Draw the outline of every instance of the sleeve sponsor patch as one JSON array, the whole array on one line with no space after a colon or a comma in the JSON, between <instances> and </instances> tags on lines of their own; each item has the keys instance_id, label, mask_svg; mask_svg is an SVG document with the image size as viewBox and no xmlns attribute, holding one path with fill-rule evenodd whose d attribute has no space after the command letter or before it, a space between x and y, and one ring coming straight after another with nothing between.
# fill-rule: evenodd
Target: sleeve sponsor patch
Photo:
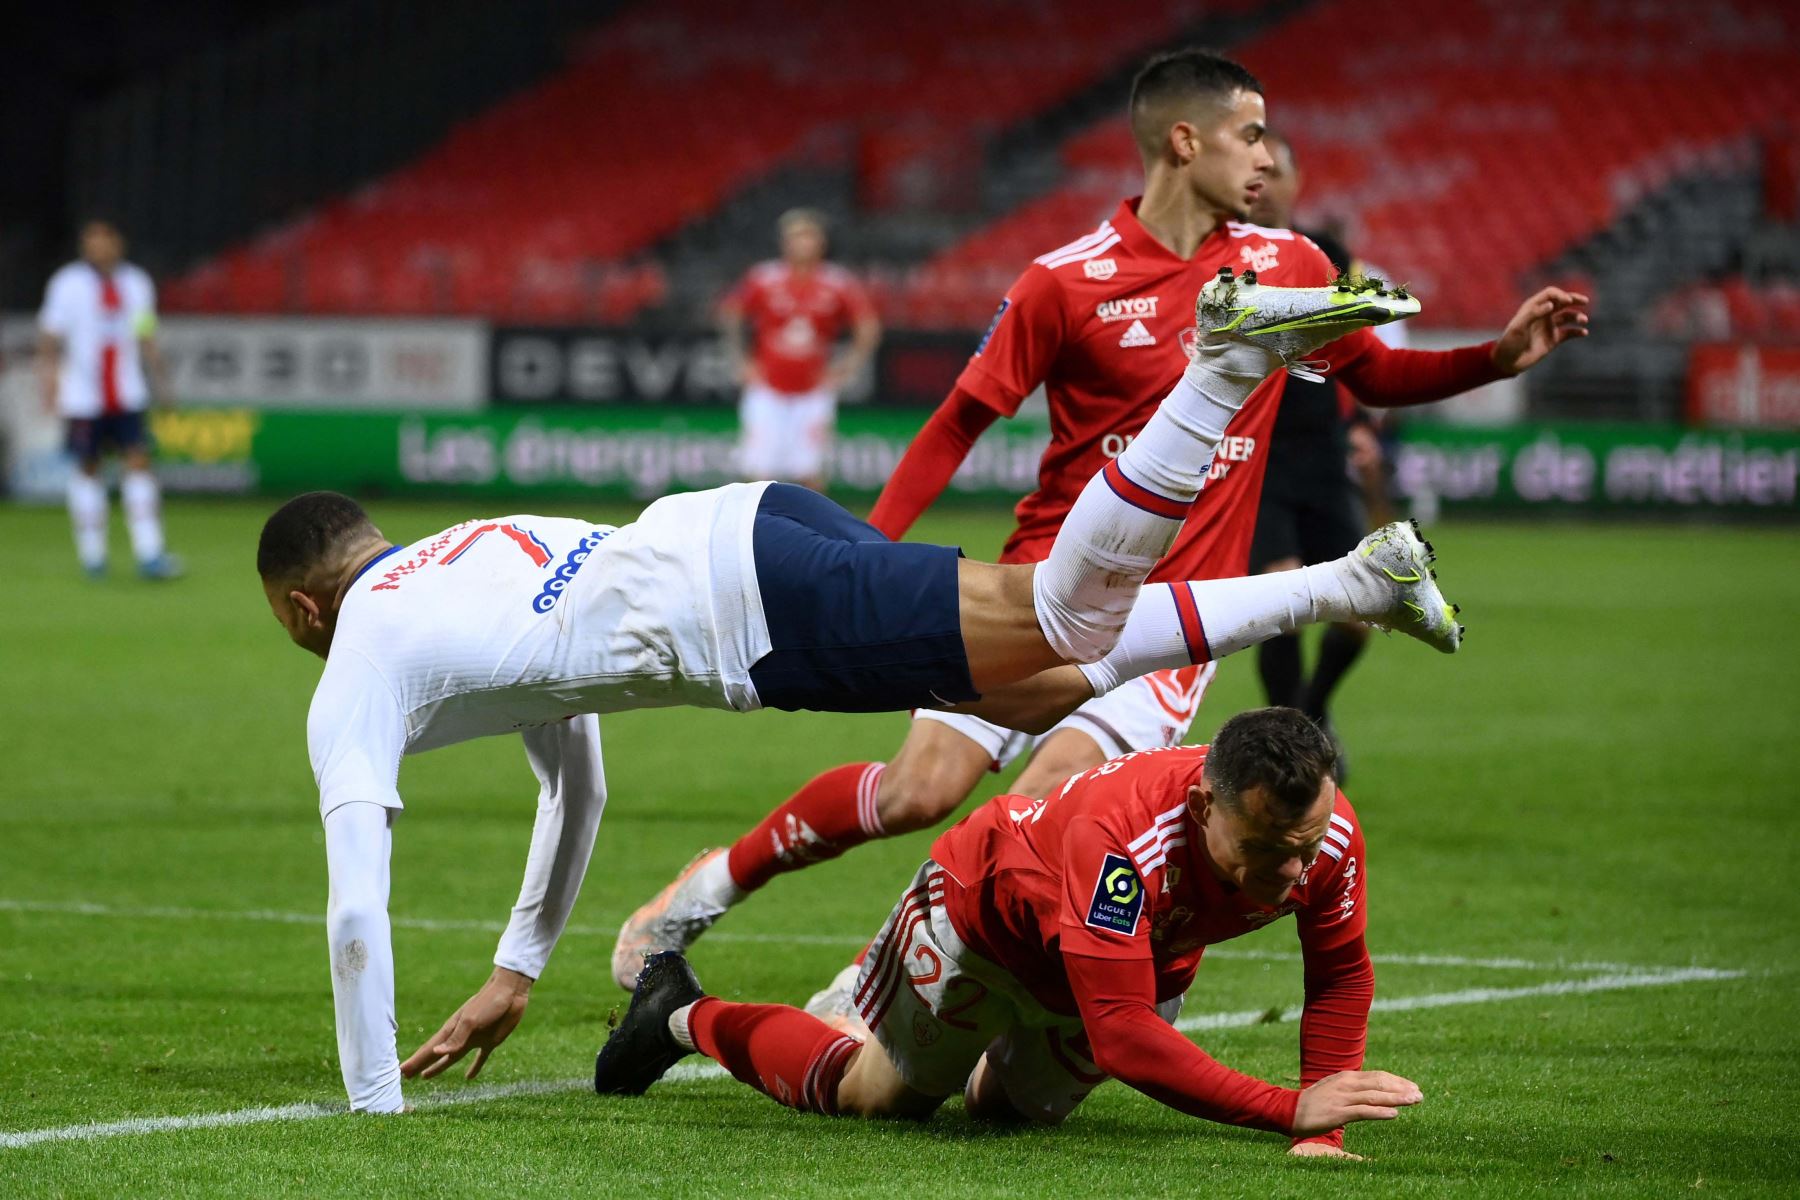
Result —
<instances>
[{"instance_id":1,"label":"sleeve sponsor patch","mask_svg":"<svg viewBox=\"0 0 1800 1200\"><path fill-rule=\"evenodd\" d=\"M978 356L984 351L996 331L1003 316L1010 306L1011 302L1010 297L1001 301L993 318L974 351L974 355Z\"/></svg>"},{"instance_id":2,"label":"sleeve sponsor patch","mask_svg":"<svg viewBox=\"0 0 1800 1200\"><path fill-rule=\"evenodd\" d=\"M1130 860L1120 855L1109 853L1103 858L1086 921L1089 927L1130 936L1135 932L1143 905L1145 890L1137 870Z\"/></svg>"}]
</instances>

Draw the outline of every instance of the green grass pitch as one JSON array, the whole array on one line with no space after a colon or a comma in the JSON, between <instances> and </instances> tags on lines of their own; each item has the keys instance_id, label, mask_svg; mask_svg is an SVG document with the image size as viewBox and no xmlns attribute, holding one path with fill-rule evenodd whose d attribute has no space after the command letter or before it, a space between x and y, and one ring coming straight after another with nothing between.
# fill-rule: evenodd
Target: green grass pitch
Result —
<instances>
[{"instance_id":1,"label":"green grass pitch","mask_svg":"<svg viewBox=\"0 0 1800 1200\"><path fill-rule=\"evenodd\" d=\"M82 1125L340 1103L322 922L326 875L302 726L317 663L287 645L262 604L251 563L262 504L171 504L168 524L192 574L167 587L79 577L59 511L0 510L0 1195L1061 1196L1577 1195L1792 1194L1800 1187L1800 911L1792 878L1800 837L1800 537L1788 529L1447 523L1435 530L1448 594L1464 604L1472 637L1455 660L1399 639L1379 643L1342 693L1338 720L1355 757L1350 785L1371 846L1371 941L1380 974L1368 1062L1416 1078L1428 1099L1398 1121L1350 1131L1364 1164L1291 1160L1279 1138L1196 1123L1116 1085L1101 1089L1061 1130L995 1134L971 1126L954 1100L926 1126L834 1122L785 1110L725 1078L669 1082L641 1100L600 1100L579 1087L619 994L607 978L612 929L697 849L734 835L822 767L891 753L905 718L652 711L605 720L611 801L581 904L523 1025L473 1086L452 1078L409 1089L419 1112L390 1120L330 1115L35 1141L18 1135ZM393 885L403 1055L479 984L519 880L536 790L517 743L499 738L408 760ZM929 844L923 835L888 842L768 888L695 949L701 979L726 997L801 1002L877 925ZM1188 1002L1190 1015L1255 1013L1299 1001L1291 927L1277 924L1208 961ZM1225 1062L1279 1081L1296 1072L1294 1024L1221 1021L1198 1038ZM991 554L1005 529L1004 513L966 510L933 518L918 532ZM1256 700L1250 659L1225 664L1195 737ZM388 533L409 540L474 513L395 502L373 506Z\"/></svg>"}]
</instances>

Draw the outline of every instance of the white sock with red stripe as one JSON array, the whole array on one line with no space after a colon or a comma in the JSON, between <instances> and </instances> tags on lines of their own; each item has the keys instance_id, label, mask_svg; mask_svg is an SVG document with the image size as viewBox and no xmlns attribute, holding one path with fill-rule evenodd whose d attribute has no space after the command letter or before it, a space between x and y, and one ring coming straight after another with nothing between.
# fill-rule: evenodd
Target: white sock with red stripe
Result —
<instances>
[{"instance_id":1,"label":"white sock with red stripe","mask_svg":"<svg viewBox=\"0 0 1800 1200\"><path fill-rule=\"evenodd\" d=\"M160 490L155 478L149 471L126 471L121 479L121 497L134 554L139 564L151 562L161 557L164 551L164 538L160 516Z\"/></svg>"},{"instance_id":2,"label":"white sock with red stripe","mask_svg":"<svg viewBox=\"0 0 1800 1200\"><path fill-rule=\"evenodd\" d=\"M1268 373L1266 354L1252 346L1228 343L1202 348L1148 422L1119 457L1089 481L1061 527L1049 555L1034 574L1034 605L1047 642L1066 661L1091 664L1104 656L1122 633L1144 579L1169 547L1211 467L1214 452L1232 418Z\"/></svg>"},{"instance_id":3,"label":"white sock with red stripe","mask_svg":"<svg viewBox=\"0 0 1800 1200\"><path fill-rule=\"evenodd\" d=\"M75 471L70 477L67 487L67 506L70 514L79 561L85 569L98 570L104 568L107 556L108 499L105 485L97 478Z\"/></svg>"},{"instance_id":4,"label":"white sock with red stripe","mask_svg":"<svg viewBox=\"0 0 1800 1200\"><path fill-rule=\"evenodd\" d=\"M1347 558L1294 570L1233 579L1158 584L1144 589L1115 647L1099 662L1079 666L1098 697L1131 679L1155 671L1220 659L1250 646L1315 623L1352 620L1381 606L1380 586L1367 575L1354 571Z\"/></svg>"}]
</instances>

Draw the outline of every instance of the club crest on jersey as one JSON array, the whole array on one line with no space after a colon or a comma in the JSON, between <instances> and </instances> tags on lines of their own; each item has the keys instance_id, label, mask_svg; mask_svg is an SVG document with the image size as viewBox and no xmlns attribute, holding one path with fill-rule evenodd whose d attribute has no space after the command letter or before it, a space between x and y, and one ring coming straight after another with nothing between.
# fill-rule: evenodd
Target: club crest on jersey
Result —
<instances>
[{"instance_id":1,"label":"club crest on jersey","mask_svg":"<svg viewBox=\"0 0 1800 1200\"><path fill-rule=\"evenodd\" d=\"M1145 889L1134 864L1123 856L1108 853L1104 856L1085 923L1090 927L1129 936L1134 933L1143 907Z\"/></svg>"},{"instance_id":2,"label":"club crest on jersey","mask_svg":"<svg viewBox=\"0 0 1800 1200\"><path fill-rule=\"evenodd\" d=\"M1001 301L990 323L974 351L974 355L978 356L983 352L996 331L1001 320L1011 303L1010 297Z\"/></svg>"},{"instance_id":3,"label":"club crest on jersey","mask_svg":"<svg viewBox=\"0 0 1800 1200\"><path fill-rule=\"evenodd\" d=\"M1240 260L1250 269L1260 273L1273 269L1278 265L1278 248L1273 242L1265 242L1261 245L1253 247L1247 245L1241 249Z\"/></svg>"},{"instance_id":4,"label":"club crest on jersey","mask_svg":"<svg viewBox=\"0 0 1800 1200\"><path fill-rule=\"evenodd\" d=\"M1117 264L1114 258L1099 258L1084 261L1083 266L1084 275L1089 279L1102 281L1112 278L1117 272Z\"/></svg>"},{"instance_id":5,"label":"club crest on jersey","mask_svg":"<svg viewBox=\"0 0 1800 1200\"><path fill-rule=\"evenodd\" d=\"M1138 321L1145 318L1156 318L1159 298L1155 295L1126 297L1098 302L1095 310L1097 318L1105 324L1120 321Z\"/></svg>"}]
</instances>

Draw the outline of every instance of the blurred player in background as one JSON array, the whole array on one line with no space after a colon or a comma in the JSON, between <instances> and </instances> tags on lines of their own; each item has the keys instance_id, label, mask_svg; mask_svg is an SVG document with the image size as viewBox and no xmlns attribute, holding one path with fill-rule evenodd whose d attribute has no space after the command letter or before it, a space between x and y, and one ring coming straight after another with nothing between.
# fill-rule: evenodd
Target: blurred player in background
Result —
<instances>
[{"instance_id":1,"label":"blurred player in background","mask_svg":"<svg viewBox=\"0 0 1800 1200\"><path fill-rule=\"evenodd\" d=\"M1049 799L1000 795L939 837L862 961L853 990L865 1037L855 1037L791 1006L734 1003L707 996L677 951L649 959L627 1014L596 1059L596 1091L638 1095L684 1055L698 1050L782 1104L827 1115L926 1117L958 1091L976 1119L1058 1124L1109 1076L1193 1116L1289 1135L1295 1154L1341 1156L1344 1123L1390 1117L1422 1097L1410 1080L1362 1068L1375 975L1366 944L1366 859L1357 815L1330 775L1334 752L1320 729L1295 709L1246 712L1226 722L1211 745L1134 752L1077 776ZM1171 1026L1208 947L1243 935L1292 913L1305 967L1298 1088L1281 1087L1229 1069Z\"/></svg>"},{"instance_id":2,"label":"blurred player in background","mask_svg":"<svg viewBox=\"0 0 1800 1200\"><path fill-rule=\"evenodd\" d=\"M1290 380L1272 431L1276 447L1264 477L1249 564L1251 572L1283 570L1336 557L1360 539L1368 528L1368 514L1358 492L1366 494L1370 477L1383 478L1381 442L1361 407L1332 377ZM1303 669L1301 639L1289 635L1270 640L1258 648L1258 669L1268 703L1293 706L1320 722L1340 752L1335 774L1342 781L1348 772L1342 744L1329 720L1328 704L1334 690L1368 643L1369 628L1354 622L1329 625L1321 636L1317 660L1309 676ZM1291 142L1271 130L1264 135L1272 160L1251 215L1256 224L1289 229L1303 178ZM1304 230L1342 274L1370 272L1331 232ZM1401 325L1377 334L1390 348L1402 345Z\"/></svg>"},{"instance_id":3,"label":"blurred player in background","mask_svg":"<svg viewBox=\"0 0 1800 1200\"><path fill-rule=\"evenodd\" d=\"M158 483L152 473L145 411L153 398L166 403L167 394L155 341L157 323L154 286L146 273L124 259L125 243L119 228L107 219L91 219L81 227L79 260L62 267L51 277L39 318L38 370L45 408L65 419L67 448L76 461L66 494L79 560L90 576L103 576L107 566L108 496L101 474L102 456L110 448L122 456L121 497L138 572L147 580L171 579L182 573L178 560L165 552Z\"/></svg>"},{"instance_id":4,"label":"blurred player in background","mask_svg":"<svg viewBox=\"0 0 1800 1200\"><path fill-rule=\"evenodd\" d=\"M778 219L781 259L755 265L721 306L721 324L729 352L737 362L744 389L740 405L739 469L746 478L792 481L823 491L839 393L860 374L877 348L882 330L865 290L846 269L825 261L827 231L823 215L811 209L794 209ZM847 330L851 346L835 363L831 361L833 346Z\"/></svg>"},{"instance_id":5,"label":"blurred player in background","mask_svg":"<svg viewBox=\"0 0 1800 1200\"><path fill-rule=\"evenodd\" d=\"M1153 58L1134 80L1128 116L1145 165L1144 195L1126 200L1099 228L1034 260L1012 287L950 395L917 435L871 512L870 523L889 537L901 537L944 489L980 434L1042 385L1046 389L1052 434L1041 464L1038 490L1021 501L1001 562L1043 560L1089 479L1127 452L1189 360L1188 297L1225 271L1287 286L1320 286L1336 274L1326 256L1304 236L1243 223L1266 185L1265 109L1260 83L1239 64L1201 51L1185 50ZM1152 674L1099 696L1042 737L1029 737L965 714L919 711L901 748L889 763L848 763L817 776L729 848L702 852L674 882L629 917L614 948L614 978L629 988L647 952L687 947L726 910L783 872L798 870L868 841L930 827L955 812L984 776L1025 752L1032 757L1013 790L1039 797L1071 775L1127 751L1179 744L1186 737L1212 673L1211 666ZM1441 353L1390 350L1365 327L1331 344L1319 354L1370 403L1399 406L1435 401L1526 368L1585 326L1585 298L1547 288L1525 302L1498 341ZM1255 389L1235 419L1180 533L1151 579L1214 579L1246 575L1262 479L1286 374L1276 372Z\"/></svg>"}]
</instances>

